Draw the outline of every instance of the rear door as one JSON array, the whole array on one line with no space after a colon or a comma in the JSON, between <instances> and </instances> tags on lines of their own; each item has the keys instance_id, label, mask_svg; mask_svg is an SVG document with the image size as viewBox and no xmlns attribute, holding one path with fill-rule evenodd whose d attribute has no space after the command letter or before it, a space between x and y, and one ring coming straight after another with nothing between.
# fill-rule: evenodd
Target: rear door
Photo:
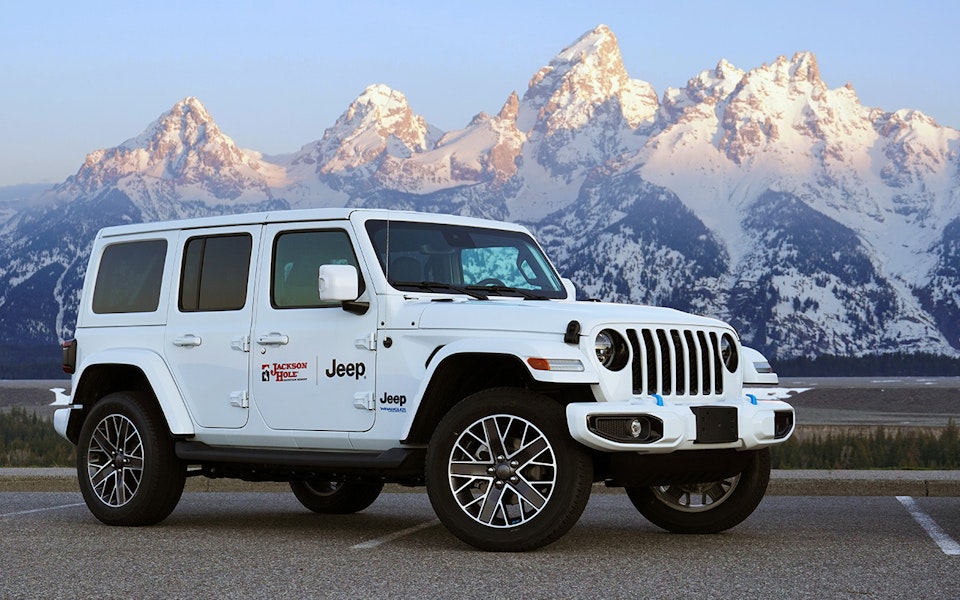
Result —
<instances>
[{"instance_id":1,"label":"rear door","mask_svg":"<svg viewBox=\"0 0 960 600\"><path fill-rule=\"evenodd\" d=\"M168 361L191 412L199 425L212 428L241 428L247 423L249 400L249 334L252 320L255 279L253 275L262 226L256 225L185 231L181 233L178 254L179 283L176 287L176 297L171 299L164 341Z\"/></svg>"}]
</instances>

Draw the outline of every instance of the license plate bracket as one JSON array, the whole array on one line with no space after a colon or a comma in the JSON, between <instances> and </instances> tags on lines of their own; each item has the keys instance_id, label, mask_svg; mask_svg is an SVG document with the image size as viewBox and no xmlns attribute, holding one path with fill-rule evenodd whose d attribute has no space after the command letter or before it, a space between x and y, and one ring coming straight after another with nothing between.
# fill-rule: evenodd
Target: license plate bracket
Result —
<instances>
[{"instance_id":1,"label":"license plate bracket","mask_svg":"<svg viewBox=\"0 0 960 600\"><path fill-rule=\"evenodd\" d=\"M738 410L734 407L699 406L701 407L691 407L691 411L696 415L697 433L695 443L728 443L739 440L738 425Z\"/></svg>"}]
</instances>

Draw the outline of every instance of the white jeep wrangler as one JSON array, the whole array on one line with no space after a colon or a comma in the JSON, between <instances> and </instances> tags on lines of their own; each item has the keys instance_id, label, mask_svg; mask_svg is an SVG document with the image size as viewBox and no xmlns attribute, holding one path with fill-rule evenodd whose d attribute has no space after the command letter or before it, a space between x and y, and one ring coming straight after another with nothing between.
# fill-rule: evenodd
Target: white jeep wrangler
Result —
<instances>
[{"instance_id":1,"label":"white jeep wrangler","mask_svg":"<svg viewBox=\"0 0 960 600\"><path fill-rule=\"evenodd\" d=\"M256 481L287 481L303 506L320 513L350 513L369 507L387 482L424 486L440 520L461 540L487 551L531 550L557 540L579 520L595 481L623 487L640 513L657 525L673 532L706 533L732 528L752 513L764 495L770 472L769 447L790 438L795 414L787 402L759 400L743 388L778 381L761 354L740 345L736 331L723 322L667 309L575 301L572 282L561 279L530 233L521 226L459 217L378 210L324 209L217 217L169 223L137 224L103 229L95 239L80 303L75 339L64 343L64 370L72 374L72 394L57 392L55 428L76 446L79 484L87 506L98 519L111 525L145 525L161 521L176 508L187 476L230 477Z\"/></svg>"}]
</instances>

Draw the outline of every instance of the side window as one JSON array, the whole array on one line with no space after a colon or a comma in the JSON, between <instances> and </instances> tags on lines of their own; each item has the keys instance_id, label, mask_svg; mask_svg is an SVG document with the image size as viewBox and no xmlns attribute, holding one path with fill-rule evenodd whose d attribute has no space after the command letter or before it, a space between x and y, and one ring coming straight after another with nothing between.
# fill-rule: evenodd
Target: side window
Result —
<instances>
[{"instance_id":1,"label":"side window","mask_svg":"<svg viewBox=\"0 0 960 600\"><path fill-rule=\"evenodd\" d=\"M158 309L167 245L166 240L150 240L112 244L105 248L101 257L93 297L93 312L100 314L153 312Z\"/></svg>"},{"instance_id":2,"label":"side window","mask_svg":"<svg viewBox=\"0 0 960 600\"><path fill-rule=\"evenodd\" d=\"M352 265L356 268L358 264L349 236L342 230L315 230L313 231L296 231L281 233L275 238L273 253L271 289L271 301L274 308L308 308L338 306L340 303L320 302L318 290L318 280L319 266L327 264ZM361 278L360 287L361 294L365 288Z\"/></svg>"},{"instance_id":3,"label":"side window","mask_svg":"<svg viewBox=\"0 0 960 600\"><path fill-rule=\"evenodd\" d=\"M250 234L242 234L189 238L184 250L179 301L179 307L182 312L213 311L226 311L242 309L246 302L252 241Z\"/></svg>"}]
</instances>

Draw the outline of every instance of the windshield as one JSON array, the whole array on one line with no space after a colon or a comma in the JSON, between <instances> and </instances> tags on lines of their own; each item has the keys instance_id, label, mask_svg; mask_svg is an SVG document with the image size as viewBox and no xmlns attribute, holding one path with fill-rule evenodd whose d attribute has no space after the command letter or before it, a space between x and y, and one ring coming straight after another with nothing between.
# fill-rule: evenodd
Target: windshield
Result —
<instances>
[{"instance_id":1,"label":"windshield","mask_svg":"<svg viewBox=\"0 0 960 600\"><path fill-rule=\"evenodd\" d=\"M560 299L566 297L566 293L556 273L532 238L525 233L445 224L372 220L365 225L389 284L398 290L461 293L483 298L492 295L518 296L533 299Z\"/></svg>"}]
</instances>

